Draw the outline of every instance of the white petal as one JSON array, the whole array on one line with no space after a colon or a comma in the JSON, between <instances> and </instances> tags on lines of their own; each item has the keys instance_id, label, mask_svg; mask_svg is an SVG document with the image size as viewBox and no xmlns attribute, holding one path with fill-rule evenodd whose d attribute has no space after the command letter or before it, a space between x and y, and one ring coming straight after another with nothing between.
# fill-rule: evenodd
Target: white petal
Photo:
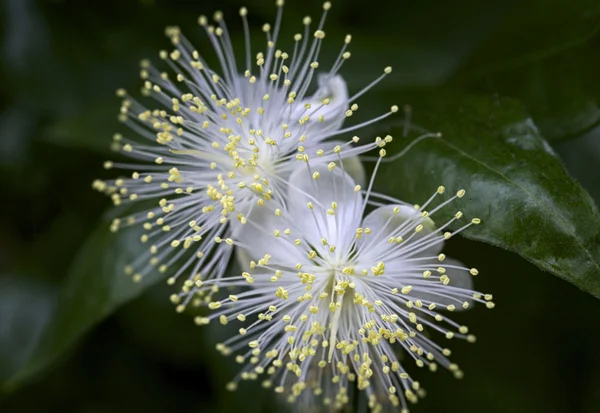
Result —
<instances>
[{"instance_id":1,"label":"white petal","mask_svg":"<svg viewBox=\"0 0 600 413\"><path fill-rule=\"evenodd\" d=\"M267 254L272 256L270 263L294 265L303 257L299 250L288 237L284 236L284 231L287 226L286 220L275 215L274 211L266 206L260 207L256 206L247 216L247 223L244 225L237 225L235 233L236 236L234 240L239 242L242 246L243 252L237 254L237 258L247 263L240 262L243 268L248 265L249 260L257 260L262 258ZM274 231L279 231L280 235L276 236Z\"/></svg>"},{"instance_id":2,"label":"white petal","mask_svg":"<svg viewBox=\"0 0 600 413\"><path fill-rule=\"evenodd\" d=\"M361 227L371 229L370 235L364 235L357 241L357 245L366 252L375 253L380 252L393 255L392 259L396 258L401 259L410 257L427 256L436 256L442 251L444 238L440 234L429 236L436 229L433 221L428 217L423 218L420 212L410 205L386 205L373 210L363 221ZM402 236L403 240L399 243L391 243L387 241L392 237L397 238ZM423 227L421 231L414 235L415 229L420 223ZM393 257L395 252L404 256Z\"/></svg>"},{"instance_id":3,"label":"white petal","mask_svg":"<svg viewBox=\"0 0 600 413\"><path fill-rule=\"evenodd\" d=\"M362 163L358 156L354 156L345 158L341 161L344 171L350 175L356 184L363 186L366 184L366 176L363 164Z\"/></svg>"},{"instance_id":4,"label":"white petal","mask_svg":"<svg viewBox=\"0 0 600 413\"><path fill-rule=\"evenodd\" d=\"M318 88L314 95L294 104L294 109L292 112L292 120L296 120L305 115L310 113L311 122L317 122L319 117L323 116L323 121L319 123L319 129L327 129L334 130L340 128L345 119L345 113L349 107L349 97L346 83L340 75L331 76L327 74L320 74L318 78ZM327 98L331 100L328 105L323 105L323 100ZM304 106L309 103L312 107L307 111Z\"/></svg>"},{"instance_id":5,"label":"white petal","mask_svg":"<svg viewBox=\"0 0 600 413\"><path fill-rule=\"evenodd\" d=\"M240 247L236 248L235 249L235 257L238 264L242 271L246 272L250 272L251 268L250 267L250 262L252 259L249 253L244 249Z\"/></svg>"},{"instance_id":6,"label":"white petal","mask_svg":"<svg viewBox=\"0 0 600 413\"><path fill-rule=\"evenodd\" d=\"M445 306L452 304L456 307L455 311L465 310L461 305L465 301L469 303L469 309L473 301L472 298L472 292L473 283L472 276L464 265L460 261L448 258L441 263L437 263L433 265L446 267L446 274L450 280L448 285L444 286L437 281L433 281L437 284L435 288L427 291L426 287L416 287L411 291L410 296L419 299L434 302L440 305ZM450 265L464 268L463 270L454 268L447 268ZM441 294L447 296L456 297L454 299L438 295ZM458 288L463 291L458 292L453 288ZM464 298L463 294L469 296ZM434 293L435 290L439 294ZM460 292L460 296L456 295Z\"/></svg>"},{"instance_id":7,"label":"white petal","mask_svg":"<svg viewBox=\"0 0 600 413\"><path fill-rule=\"evenodd\" d=\"M351 177L339 168L330 171L327 165L318 164L312 166L310 171L305 167L301 167L295 170L290 177L288 193L288 206L290 214L302 235L314 246L321 243L321 238L326 238L329 243L334 245L339 249L353 242L355 232L359 225L362 215L362 197L360 192L355 192L355 184ZM334 209L334 215L326 213ZM314 174L319 174L318 179L314 179ZM307 207L310 202L314 208Z\"/></svg>"}]
</instances>

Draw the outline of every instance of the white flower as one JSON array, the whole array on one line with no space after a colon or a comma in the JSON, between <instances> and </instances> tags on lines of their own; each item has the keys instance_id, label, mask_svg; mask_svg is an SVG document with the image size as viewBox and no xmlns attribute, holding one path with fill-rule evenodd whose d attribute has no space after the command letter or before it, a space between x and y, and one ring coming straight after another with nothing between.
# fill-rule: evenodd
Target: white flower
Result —
<instances>
[{"instance_id":1,"label":"white flower","mask_svg":"<svg viewBox=\"0 0 600 413\"><path fill-rule=\"evenodd\" d=\"M266 50L252 58L246 8L240 10L246 41L246 53L241 74L222 13L214 13L215 26L210 25L206 17L199 17L199 24L205 29L220 63L220 73L211 69L177 27L168 27L166 33L175 48L171 52L161 51L160 55L172 72L163 72L146 61L141 62L142 93L159 101L158 109L148 109L123 90L117 92L123 99L120 117L135 133L130 139L118 133L114 138L113 148L136 161L132 163L106 161L105 167L134 170L131 175L111 181L96 181L93 187L110 195L115 205L153 201L159 204L140 213L114 220L112 230L141 223L146 231L141 240L151 245L148 253L126 268L138 281L156 266L163 273L178 262L176 274L168 280L172 283L184 272L190 281L221 276L229 260L231 248L216 248L219 243L231 244L231 220L244 223L253 206L283 195L292 168L309 161L353 164L359 176L363 170L356 156L391 141L391 137L380 138L361 146L353 146L359 140L357 136L346 142L332 139L378 121L397 111L396 105L386 114L366 122L342 128L342 123L359 109L354 101L392 71L388 66L381 76L353 96L349 96L346 84L338 72L350 55L347 49L352 39L347 35L335 64L327 71L320 73L319 61L322 42L325 36L323 25L331 3L325 2L323 15L313 32L309 16L303 20L304 33L295 35L293 44L287 52L276 48L282 21L283 1L279 0L275 27L265 24L262 29L266 36ZM313 96L306 93L317 80L317 88Z\"/></svg>"},{"instance_id":2,"label":"white flower","mask_svg":"<svg viewBox=\"0 0 600 413\"><path fill-rule=\"evenodd\" d=\"M187 292L213 310L207 317L197 317L196 322L201 325L217 318L222 323L243 322L238 335L217 346L225 355L238 351L237 361L246 365L229 387L235 388L240 379L262 379L264 386L288 395L289 401L296 402L301 395L303 402L295 404L305 411L319 403L340 408L352 399L351 392L354 386L365 392L371 410L407 411L407 401L414 402L425 393L404 368L411 361L434 372L440 364L461 378L461 369L449 360L450 351L434 342L432 336L441 334L444 339L459 338L476 341L467 328L452 321L445 313L469 308L473 302L481 302L493 309L492 297L471 290L472 277L479 272L441 254L444 241L480 220L474 218L451 234L446 228L463 217L459 211L447 222L437 228L430 217L454 199L465 194L463 189L437 206L429 208L446 190L442 187L421 207L401 203L380 206L362 218L370 197L388 198L371 193L371 183L364 193L340 167L311 166L297 169L291 176L286 205L273 210L273 203L252 210L245 228L233 242L243 248L253 260L242 276L210 280ZM232 287L240 287L242 292L219 299L219 292L232 293ZM398 361L399 350L404 350L404 363ZM174 301L182 300L184 296L175 296Z\"/></svg>"}]
</instances>

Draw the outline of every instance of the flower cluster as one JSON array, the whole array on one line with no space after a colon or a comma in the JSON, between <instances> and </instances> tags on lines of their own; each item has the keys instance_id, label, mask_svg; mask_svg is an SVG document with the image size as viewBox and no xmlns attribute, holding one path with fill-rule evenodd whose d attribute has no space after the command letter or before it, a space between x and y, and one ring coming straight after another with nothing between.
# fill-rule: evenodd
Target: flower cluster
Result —
<instances>
[{"instance_id":1,"label":"flower cluster","mask_svg":"<svg viewBox=\"0 0 600 413\"><path fill-rule=\"evenodd\" d=\"M405 369L406 360L435 371L439 365L462 377L461 369L447 358L451 351L436 344L427 332L475 341L468 328L451 320L446 313L465 309L478 302L493 308L492 297L472 290L472 278L479 272L443 255L442 243L471 225L480 224L476 218L457 226L464 216L459 210L441 226L432 221L435 213L466 193L462 190L440 202L446 191L442 186L420 207L372 191L375 175L392 139L389 135L358 146L356 135L347 141L335 139L397 112L397 106L373 120L349 126L342 126L359 108L355 101L392 71L391 67L352 97L338 71L350 56L351 37L346 35L339 55L329 70L321 73L318 59L325 33L324 22L331 3L324 3L322 17L313 32L310 17L303 18L304 31L295 35L292 51L276 49L282 19L283 0L278 0L275 26L263 25L267 49L252 57L246 8L240 10L246 41L245 69L240 71L222 13L215 13L213 25L202 15L199 20L213 46L221 69L214 72L176 26L165 30L174 50L159 53L172 72L162 72L147 61L141 62L142 93L159 101L159 108L148 109L123 90L120 119L134 131L133 138L115 134L112 148L139 163L106 162L105 168L132 169L130 176L94 183L94 187L110 196L115 205L149 205L146 209L112 221L112 230L141 224L145 231L140 240L150 247L124 270L138 281L154 270L170 274L168 282L182 287L171 299L180 312L191 306L207 309L194 320L201 326L217 319L221 324L239 323L238 333L216 348L224 354L233 354L244 367L228 387L235 389L240 381L257 379L292 402L302 399L301 408L318 410L320 405L341 408L351 402L355 389L364 395L371 411L401 408L403 412L425 392ZM376 148L380 153L371 178L366 183L359 155ZM243 274L224 275L234 251Z\"/></svg>"},{"instance_id":2,"label":"flower cluster","mask_svg":"<svg viewBox=\"0 0 600 413\"><path fill-rule=\"evenodd\" d=\"M135 132L132 139L116 133L113 149L142 163L105 162L105 168L133 169L131 175L110 181L95 181L94 188L109 195L116 206L151 199L158 203L151 208L113 221L112 230L141 223L146 231L140 241L150 244L147 254L126 269L138 281L155 267L165 273L174 262L178 269L170 280L173 284L181 275L188 274L188 280L222 277L232 249L217 248L222 242L229 243L234 221L245 223L247 215L255 205L261 205L282 193L291 172L300 163L346 160L363 174L356 156L391 141L391 137L380 138L359 147L356 135L348 141L332 139L383 119L399 109L395 106L381 116L366 122L342 128L342 124L358 110L358 104L349 105L392 71L388 66L381 76L350 98L345 82L337 72L351 55L346 49L351 42L351 35L346 36L338 58L328 72L319 73L319 54L325 34L323 27L330 4L325 2L323 16L311 37L311 18L303 18L304 32L295 35L293 51L289 53L276 48L282 17L283 1L279 1L277 19L273 28L267 23L262 28L267 40L267 50L257 54L252 66L246 8L240 11L246 34L245 70L240 74L228 32L221 12L214 13L214 26L203 15L198 19L214 47L221 66L221 75L211 69L177 27L168 27L165 32L173 45L173 51L161 51L159 55L175 73L162 72L145 60L141 62L142 93L159 101L160 108L148 109L123 90L117 92L123 99L119 118ZM190 248L197 252L181 265L181 259ZM307 93L316 78L317 90L312 96Z\"/></svg>"}]
</instances>

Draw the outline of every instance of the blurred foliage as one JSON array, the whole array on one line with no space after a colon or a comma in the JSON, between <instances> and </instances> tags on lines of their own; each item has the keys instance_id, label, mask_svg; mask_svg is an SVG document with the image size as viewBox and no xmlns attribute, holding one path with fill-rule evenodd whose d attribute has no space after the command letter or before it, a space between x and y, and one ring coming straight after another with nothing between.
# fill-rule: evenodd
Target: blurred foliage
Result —
<instances>
[{"instance_id":1,"label":"blurred foliage","mask_svg":"<svg viewBox=\"0 0 600 413\"><path fill-rule=\"evenodd\" d=\"M469 238L486 241L517 253L460 238L450 241L447 253L480 270L476 288L495 293L498 307L492 311L476 310L456 315L459 322L469 325L479 338L478 344L452 343L453 357L467 374L460 382L444 372L418 375L430 394L414 411L441 412L599 412L600 358L598 351L600 306L595 299L519 257L525 258L598 296L599 216L593 201L600 202L600 84L596 81L600 66L600 3L594 0L397 1L367 6L360 0L335 1L326 28L323 66L336 57L346 32L353 33L352 57L341 70L353 92L358 90L391 64L395 70L381 85L358 101L363 119L382 113L392 104L411 104L414 128L443 132L443 139L422 141L400 160L384 165L375 185L413 202L421 202L440 184L468 189L464 212L484 218L483 224L466 232ZM210 55L210 45L195 23L198 14L224 10L236 46L243 44L236 10L247 4L253 28L274 18L274 1L212 0L108 0L101 2L66 0L1 0L2 36L0 130L0 189L4 195L0 229L0 412L144 412L176 410L190 412L281 411L269 393L247 382L232 396L223 387L237 372L237 365L215 353L214 344L230 333L225 329L197 329L188 316L175 314L167 298L171 290L155 277L138 286L120 272L138 246L136 233L116 237L108 233L107 200L90 189L91 180L109 176L101 167L113 133L122 131L116 119L119 103L113 92L119 87L138 90L138 61L169 45L163 34L164 25L179 24L198 48ZM285 8L283 38L290 39L305 14L320 14L319 1L289 1ZM360 137L394 132L393 153L417 135L402 139L403 120L397 118L364 129ZM264 43L260 29L253 33L253 51Z\"/></svg>"},{"instance_id":2,"label":"blurred foliage","mask_svg":"<svg viewBox=\"0 0 600 413\"><path fill-rule=\"evenodd\" d=\"M141 292L160 279L160 273L156 273L144 278L141 282L133 282L131 278L123 276L123 268L133 260L143 249L139 241L140 231L130 231L122 235L117 236L109 232L105 228L101 228L92 234L81 249L64 281L56 310L51 325L37 343L33 356L20 366L19 371L4 384L9 389L39 372L63 353L79 337L100 320L114 312L118 306L136 297ZM20 301L27 310L27 302ZM17 336L13 340L21 338Z\"/></svg>"}]
</instances>

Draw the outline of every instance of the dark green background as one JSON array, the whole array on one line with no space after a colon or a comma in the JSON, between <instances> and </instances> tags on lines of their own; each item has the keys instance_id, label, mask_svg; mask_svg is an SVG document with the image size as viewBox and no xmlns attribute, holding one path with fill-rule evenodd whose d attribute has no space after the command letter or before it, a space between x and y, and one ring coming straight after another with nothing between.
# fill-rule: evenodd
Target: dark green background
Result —
<instances>
[{"instance_id":1,"label":"dark green background","mask_svg":"<svg viewBox=\"0 0 600 413\"><path fill-rule=\"evenodd\" d=\"M113 133L123 129L116 119L119 103L113 92L119 87L137 90L138 61L170 46L163 34L164 25L178 24L205 55L210 55L210 45L196 24L198 14L223 10L236 43L240 44L239 6L247 5L254 29L275 17L272 1L212 0L140 0L68 1L1 0L2 34L0 144L0 353L1 412L183 412L282 411L274 403L272 394L247 383L233 395L222 389L237 367L214 350L214 344L228 334L224 330L194 327L190 316L176 315L168 302L169 288L159 283L131 302L144 288L133 289L120 273L125 256L136 252L135 235L115 240L108 235L109 200L91 190L92 179L112 176L101 168ZM358 102L362 117L377 116L393 104L412 104L416 122L429 129L453 124L470 114L452 108L482 108L486 102L507 99L519 105L562 158L568 170L595 199L600 201L600 91L599 2L591 0L388 1L335 0L325 30L324 56L336 57L346 32L353 33L352 57L341 71L353 92L379 75L386 64L394 66L393 74ZM597 299L508 251L458 237L448 244L447 253L480 270L475 287L494 294L497 307L492 312L481 308L455 316L479 337L475 345L454 341L453 358L466 373L460 382L445 371L417 375L429 394L413 411L430 413L451 412L595 413L600 411L600 304ZM426 154L418 150L380 174L378 187L402 197L423 181ZM320 15L320 1L289 1L285 8L283 35L287 46L305 14ZM402 142L398 119L365 129L361 137L393 130L397 141ZM452 177L428 172L426 183ZM55 310L64 316L52 323ZM460 147L460 133L453 140Z\"/></svg>"}]
</instances>

